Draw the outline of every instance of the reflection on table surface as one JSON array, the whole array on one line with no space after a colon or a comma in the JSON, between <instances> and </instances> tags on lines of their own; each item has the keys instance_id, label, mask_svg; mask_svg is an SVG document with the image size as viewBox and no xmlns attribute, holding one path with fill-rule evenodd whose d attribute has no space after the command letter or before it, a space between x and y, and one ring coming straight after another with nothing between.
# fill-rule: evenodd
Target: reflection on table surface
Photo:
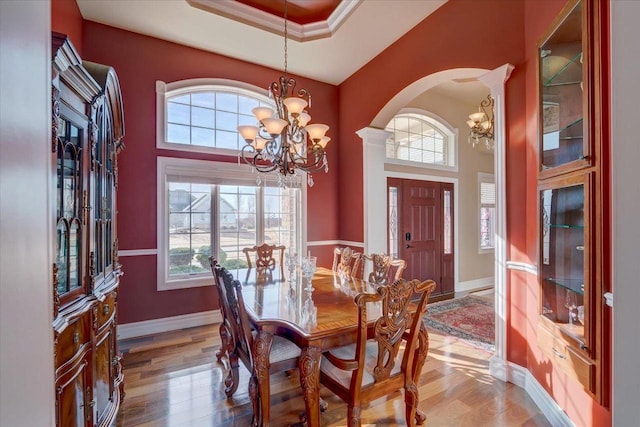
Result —
<instances>
[{"instance_id":1,"label":"reflection on table surface","mask_svg":"<svg viewBox=\"0 0 640 427\"><path fill-rule=\"evenodd\" d=\"M313 291L304 290L307 286L306 278L297 269L290 277L288 271L278 268L266 271L247 269L229 270L232 275L242 283L242 292L246 307L252 320L261 323L285 323L287 327L292 327L305 336L317 336L331 333L335 333L336 329L354 329L357 325L358 310L353 298L359 293L364 292L375 293L375 285L356 278L344 276L319 266L312 280ZM379 303L371 303L368 307L368 317L373 320L381 315L381 307Z\"/></svg>"}]
</instances>

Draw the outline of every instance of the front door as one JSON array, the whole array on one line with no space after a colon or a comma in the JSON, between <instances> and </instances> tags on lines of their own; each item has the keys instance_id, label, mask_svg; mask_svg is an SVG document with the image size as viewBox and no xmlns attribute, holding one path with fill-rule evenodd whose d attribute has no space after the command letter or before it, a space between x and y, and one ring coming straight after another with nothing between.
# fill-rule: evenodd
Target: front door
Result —
<instances>
[{"instance_id":1,"label":"front door","mask_svg":"<svg viewBox=\"0 0 640 427\"><path fill-rule=\"evenodd\" d=\"M407 268L403 275L405 279L435 280L437 286L432 296L432 300L451 298L454 293L453 230L453 184L428 181L388 178L389 209L389 253L407 262Z\"/></svg>"}]
</instances>

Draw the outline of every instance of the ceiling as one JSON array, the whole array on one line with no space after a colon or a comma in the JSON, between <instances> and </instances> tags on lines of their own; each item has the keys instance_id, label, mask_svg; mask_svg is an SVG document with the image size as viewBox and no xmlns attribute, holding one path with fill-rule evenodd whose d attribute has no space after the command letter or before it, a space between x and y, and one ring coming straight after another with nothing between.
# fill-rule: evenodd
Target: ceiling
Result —
<instances>
[{"instance_id":1,"label":"ceiling","mask_svg":"<svg viewBox=\"0 0 640 427\"><path fill-rule=\"evenodd\" d=\"M283 9L284 0L168 0L158 1L136 0L77 0L80 11L85 19L259 64L276 69L284 69ZM291 73L338 85L446 2L446 0L289 0L287 7L287 27L288 31L287 54L288 69Z\"/></svg>"}]
</instances>

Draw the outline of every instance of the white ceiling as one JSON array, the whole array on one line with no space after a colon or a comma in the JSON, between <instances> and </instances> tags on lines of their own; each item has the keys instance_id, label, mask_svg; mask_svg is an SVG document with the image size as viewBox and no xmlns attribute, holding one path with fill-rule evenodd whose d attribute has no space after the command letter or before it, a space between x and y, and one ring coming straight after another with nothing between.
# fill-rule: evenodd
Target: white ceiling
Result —
<instances>
[{"instance_id":1,"label":"white ceiling","mask_svg":"<svg viewBox=\"0 0 640 427\"><path fill-rule=\"evenodd\" d=\"M282 36L190 6L186 0L164 0L160 1L140 0L76 0L85 19L213 52L278 69L284 69L284 40ZM300 42L288 39L288 69L291 73L338 85L443 4L447 0L362 0L345 21L329 38Z\"/></svg>"}]
</instances>

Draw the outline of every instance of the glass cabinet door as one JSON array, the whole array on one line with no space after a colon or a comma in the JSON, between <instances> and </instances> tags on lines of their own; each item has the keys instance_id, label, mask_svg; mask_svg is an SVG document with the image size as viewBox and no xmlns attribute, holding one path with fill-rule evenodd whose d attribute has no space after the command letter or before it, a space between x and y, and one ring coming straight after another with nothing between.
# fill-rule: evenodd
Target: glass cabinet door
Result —
<instances>
[{"instance_id":1,"label":"glass cabinet door","mask_svg":"<svg viewBox=\"0 0 640 427\"><path fill-rule=\"evenodd\" d=\"M541 235L540 259L541 281L541 313L543 317L554 323L556 327L560 328L565 336L575 340L580 348L586 349L588 345L588 321L585 314L588 309L589 268L588 257L589 221L588 203L589 185L587 176L571 180L562 180L540 189Z\"/></svg>"},{"instance_id":2,"label":"glass cabinet door","mask_svg":"<svg viewBox=\"0 0 640 427\"><path fill-rule=\"evenodd\" d=\"M539 55L540 125L540 163L541 175L545 175L545 171L556 169L547 173L560 173L569 168L580 167L588 165L590 150L588 135L585 131L588 127L588 117L586 111L586 94L588 89L585 82L586 55L584 47L585 43L582 22L582 1L577 1L570 12L559 24L553 33L540 44L538 51Z\"/></svg>"},{"instance_id":3,"label":"glass cabinet door","mask_svg":"<svg viewBox=\"0 0 640 427\"><path fill-rule=\"evenodd\" d=\"M84 217L86 198L86 193L82 177L85 160L85 146L84 129L72 121L61 117L58 123L58 138L56 168L57 182L56 213L57 217L56 262L58 267L57 276L57 292L62 300L72 299L84 292L84 283L83 278L85 266L83 244L85 238Z\"/></svg>"}]
</instances>

